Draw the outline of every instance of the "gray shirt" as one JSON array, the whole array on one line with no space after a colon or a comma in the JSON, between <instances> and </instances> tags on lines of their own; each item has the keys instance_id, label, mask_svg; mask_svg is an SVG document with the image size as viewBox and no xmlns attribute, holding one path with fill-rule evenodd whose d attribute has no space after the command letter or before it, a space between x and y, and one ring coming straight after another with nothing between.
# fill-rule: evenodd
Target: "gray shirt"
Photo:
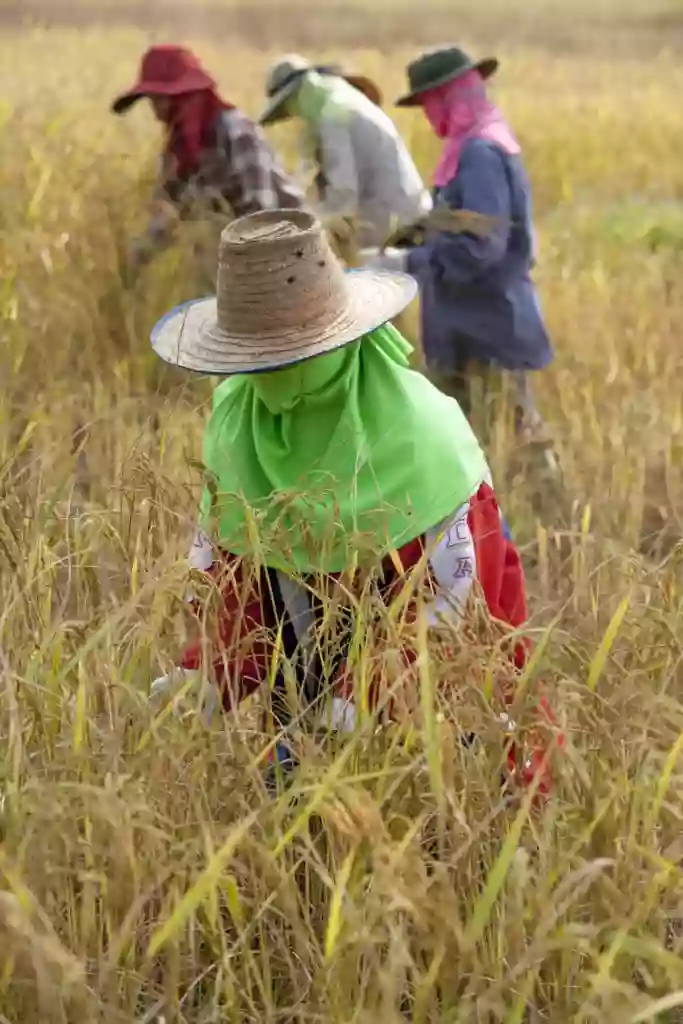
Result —
<instances>
[{"instance_id":1,"label":"gray shirt","mask_svg":"<svg viewBox=\"0 0 683 1024\"><path fill-rule=\"evenodd\" d=\"M358 216L362 223L360 242L362 246L379 245L388 237L394 222L409 223L428 212L433 203L408 150L388 115L363 95L356 93L353 109L345 109L341 117L338 105L331 101L325 105L311 130L311 142L322 173L323 185L320 213L330 215Z\"/></svg>"}]
</instances>

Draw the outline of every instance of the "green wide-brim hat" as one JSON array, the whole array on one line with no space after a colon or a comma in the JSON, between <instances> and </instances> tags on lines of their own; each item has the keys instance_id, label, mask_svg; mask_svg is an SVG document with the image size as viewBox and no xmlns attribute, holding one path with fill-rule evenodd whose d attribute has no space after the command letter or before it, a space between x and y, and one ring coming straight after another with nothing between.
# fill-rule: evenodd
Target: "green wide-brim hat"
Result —
<instances>
[{"instance_id":1,"label":"green wide-brim hat","mask_svg":"<svg viewBox=\"0 0 683 1024\"><path fill-rule=\"evenodd\" d=\"M491 77L500 65L498 59L491 57L475 62L459 47L446 47L426 52L409 64L407 70L409 92L397 101L396 106L404 107L421 105L423 95L427 92L457 79L472 70L478 71L484 79Z\"/></svg>"}]
</instances>

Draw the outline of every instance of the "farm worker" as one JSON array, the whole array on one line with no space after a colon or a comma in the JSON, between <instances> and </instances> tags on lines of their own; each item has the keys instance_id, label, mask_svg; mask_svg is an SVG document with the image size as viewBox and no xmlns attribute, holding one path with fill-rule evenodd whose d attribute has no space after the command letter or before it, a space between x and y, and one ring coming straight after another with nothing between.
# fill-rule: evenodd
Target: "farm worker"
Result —
<instances>
[{"instance_id":1,"label":"farm worker","mask_svg":"<svg viewBox=\"0 0 683 1024\"><path fill-rule=\"evenodd\" d=\"M343 596L367 588L371 579L383 602L400 599L404 586L414 593L420 571L425 582L426 610L433 624L440 615L460 623L477 580L495 629L521 628L527 617L524 577L519 555L504 532L485 457L458 404L409 367L410 346L389 322L414 298L415 282L405 274L363 269L344 272L315 216L305 211L271 211L236 220L224 229L220 243L217 298L191 301L167 314L152 331L152 346L169 363L202 373L227 377L217 386L204 438L203 459L207 480L190 565L213 576L221 597L209 665L203 665L204 643L192 643L174 672L153 684L155 693L203 667L217 683L225 710L272 679L275 636L280 634L280 652L295 672L301 694L315 702L325 682L332 686L331 722L341 729L352 726L356 711L351 687L353 602ZM273 715L283 730L288 722L281 665L274 684ZM347 613L332 626L326 651L315 638L335 600ZM526 661L526 641L510 637L509 656L518 668ZM280 760L294 760L285 742L279 749ZM532 755L532 768L538 768L539 754Z\"/></svg>"},{"instance_id":2,"label":"farm worker","mask_svg":"<svg viewBox=\"0 0 683 1024\"><path fill-rule=\"evenodd\" d=\"M423 346L428 372L436 384L456 399L469 417L477 391L495 401L507 373L515 396L517 429L538 430L540 423L527 373L543 369L554 357L531 274L534 263L534 239L531 216L530 188L517 140L498 107L488 97L486 83L499 66L493 57L476 63L456 46L425 52L408 66L409 92L398 101L398 107L420 106L437 136L445 142L434 178L436 206L492 217L490 231L483 233L428 231L423 245L364 254L364 263L404 270L416 277L420 286Z\"/></svg>"},{"instance_id":3,"label":"farm worker","mask_svg":"<svg viewBox=\"0 0 683 1024\"><path fill-rule=\"evenodd\" d=\"M411 222L431 208L431 199L407 149L391 120L381 108L381 94L372 81L362 76L345 76L336 68L313 67L303 57L294 55L281 59L269 72L266 89L269 101L260 119L262 126L297 117L303 124L302 150L304 158L315 167L319 205L316 211L322 216L356 218L359 223L358 242L362 246L379 245L389 236L393 220Z\"/></svg>"},{"instance_id":4,"label":"farm worker","mask_svg":"<svg viewBox=\"0 0 683 1024\"><path fill-rule=\"evenodd\" d=\"M218 96L215 83L191 51L176 45L158 45L150 48L143 56L137 82L130 90L117 98L111 107L114 113L123 114L141 98L149 98L156 117L166 129L165 146L161 159L160 180L154 195L153 210L145 235L133 243L129 255L132 267L136 268L148 261L156 251L169 241L176 219L203 211L238 217L261 210L275 208L300 208L304 202L303 196L288 177L264 135L241 111Z\"/></svg>"}]
</instances>

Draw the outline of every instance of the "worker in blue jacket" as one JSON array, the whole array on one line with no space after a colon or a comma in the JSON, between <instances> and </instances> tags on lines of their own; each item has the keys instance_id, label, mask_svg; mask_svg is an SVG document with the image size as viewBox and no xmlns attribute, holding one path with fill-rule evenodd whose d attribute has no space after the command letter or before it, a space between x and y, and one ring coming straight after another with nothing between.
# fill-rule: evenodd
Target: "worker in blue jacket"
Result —
<instances>
[{"instance_id":1,"label":"worker in blue jacket","mask_svg":"<svg viewBox=\"0 0 683 1024\"><path fill-rule=\"evenodd\" d=\"M541 370L552 361L553 353L531 274L534 261L534 240L531 216L530 187L516 138L498 108L488 98L485 82L499 64L494 58L475 64L460 48L450 47L426 53L408 66L410 92L397 102L399 106L421 106L437 135L445 141L442 156L434 177L435 210L446 208L481 215L480 228L455 232L428 230L421 245L363 252L364 264L409 271L420 283L423 349L428 373L442 389L456 398L469 417L478 398L494 404L511 384L517 430L538 434L542 432L541 419L535 407L528 372Z\"/></svg>"}]
</instances>

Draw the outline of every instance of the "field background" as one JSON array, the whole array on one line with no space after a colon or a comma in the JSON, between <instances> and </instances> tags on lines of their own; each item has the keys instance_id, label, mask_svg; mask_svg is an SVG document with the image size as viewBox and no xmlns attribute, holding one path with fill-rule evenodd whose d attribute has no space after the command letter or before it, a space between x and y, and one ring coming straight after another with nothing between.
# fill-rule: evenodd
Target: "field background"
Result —
<instances>
[{"instance_id":1,"label":"field background","mask_svg":"<svg viewBox=\"0 0 683 1024\"><path fill-rule=\"evenodd\" d=\"M683 132L683 5L673 0L539 0L490 2L291 0L215 3L0 0L0 1022L400 1022L672 1022L682 1004L683 725L680 512L683 507ZM511 471L510 438L496 435L490 452L498 487L528 564L534 627L542 648L528 679L547 684L568 738L554 797L541 815L502 809L496 781L500 742L477 690L463 683L462 710L491 741L485 754L462 754L449 725L426 700L409 742L373 736L370 726L338 756L307 743L297 805L267 801L255 757L265 744L248 716L205 732L194 717L154 716L145 702L150 679L169 667L187 628L179 608L198 483L197 458L208 388L156 364L148 348L149 327L172 303L204 291L186 248L171 250L127 292L118 272L125 239L142 226L159 133L143 104L122 121L107 113L112 97L133 80L140 52L151 40L191 42L219 80L225 96L256 115L266 66L278 52L303 49L376 75L388 98L402 90L404 64L421 45L455 39L503 60L495 90L523 144L534 188L540 244L537 278L558 357L536 386L563 462L567 494L532 515L533 477ZM418 113L401 113L396 119L426 177L435 163L436 149ZM293 140L286 127L272 136L290 160Z\"/></svg>"}]
</instances>

